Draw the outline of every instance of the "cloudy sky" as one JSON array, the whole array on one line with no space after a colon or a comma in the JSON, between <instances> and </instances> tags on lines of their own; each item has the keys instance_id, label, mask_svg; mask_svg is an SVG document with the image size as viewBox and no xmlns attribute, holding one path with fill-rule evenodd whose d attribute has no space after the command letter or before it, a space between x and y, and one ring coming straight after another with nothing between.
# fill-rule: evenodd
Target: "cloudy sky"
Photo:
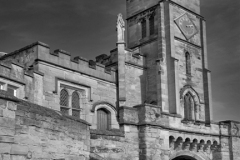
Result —
<instances>
[{"instance_id":1,"label":"cloudy sky","mask_svg":"<svg viewBox=\"0 0 240 160\"><path fill-rule=\"evenodd\" d=\"M125 18L125 0L0 0L0 51L6 52L10 52L37 41L41 41L51 46L51 50L62 49L70 52L75 56L80 56L92 59L96 56L103 53L108 54L110 50L115 48L116 39L115 26L117 13L123 13ZM213 108L213 120L236 120L240 121L240 0L201 0L201 13L207 21L208 50L209 62L209 67L212 72Z\"/></svg>"}]
</instances>

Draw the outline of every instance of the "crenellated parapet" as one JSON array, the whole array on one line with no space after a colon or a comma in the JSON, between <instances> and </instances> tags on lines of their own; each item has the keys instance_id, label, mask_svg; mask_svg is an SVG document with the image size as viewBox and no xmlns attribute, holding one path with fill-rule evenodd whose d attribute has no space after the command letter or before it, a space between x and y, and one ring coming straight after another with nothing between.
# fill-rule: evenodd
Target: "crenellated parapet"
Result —
<instances>
[{"instance_id":1,"label":"crenellated parapet","mask_svg":"<svg viewBox=\"0 0 240 160\"><path fill-rule=\"evenodd\" d=\"M39 64L39 62L46 63L50 65L51 65L73 71L90 76L104 80L115 82L115 69L111 68L105 66L105 64L91 60L86 59L79 56L73 58L70 53L61 49L54 50L52 53L50 50L50 46L41 42L37 42L32 44L13 52L0 57L0 61L9 63L13 62L13 61L18 63L27 68L31 66Z\"/></svg>"},{"instance_id":2,"label":"crenellated parapet","mask_svg":"<svg viewBox=\"0 0 240 160\"><path fill-rule=\"evenodd\" d=\"M40 101L39 97L42 93L41 91L43 79L44 74L37 70L32 67L34 66L28 67L26 67L14 60L15 61L9 62L11 61L1 61L0 64L0 81L2 86L1 90L7 90L8 86L11 86L16 89L15 97L16 96L21 99L28 100L35 103L41 104L41 99ZM35 88L40 87L37 89Z\"/></svg>"},{"instance_id":3,"label":"crenellated parapet","mask_svg":"<svg viewBox=\"0 0 240 160\"><path fill-rule=\"evenodd\" d=\"M79 56L72 58L70 53L66 51L59 49L55 50L52 54L49 49L50 48L44 48L42 46L38 54L38 59L35 60L38 62L47 63L54 66L77 72L81 74L83 74L97 78L113 82L115 82L115 71L114 69L110 69L104 65L92 60L89 60L85 58Z\"/></svg>"}]
</instances>

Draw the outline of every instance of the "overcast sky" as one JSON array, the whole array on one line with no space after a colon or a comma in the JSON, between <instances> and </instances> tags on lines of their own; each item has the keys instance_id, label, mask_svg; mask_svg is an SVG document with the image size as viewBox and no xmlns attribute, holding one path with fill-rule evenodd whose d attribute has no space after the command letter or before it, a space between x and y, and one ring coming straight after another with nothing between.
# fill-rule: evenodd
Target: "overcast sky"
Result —
<instances>
[{"instance_id":1,"label":"overcast sky","mask_svg":"<svg viewBox=\"0 0 240 160\"><path fill-rule=\"evenodd\" d=\"M122 12L125 18L125 0L0 0L0 51L8 53L23 47L36 41L41 41L51 46L51 50L62 49L70 52L75 56L80 56L93 59L98 55L103 53L108 54L110 50L115 48L116 40L116 36L115 27L117 14ZM201 0L201 13L207 21L207 37L208 47L209 67L212 73L213 109L213 120L236 120L240 121L240 0Z\"/></svg>"}]
</instances>

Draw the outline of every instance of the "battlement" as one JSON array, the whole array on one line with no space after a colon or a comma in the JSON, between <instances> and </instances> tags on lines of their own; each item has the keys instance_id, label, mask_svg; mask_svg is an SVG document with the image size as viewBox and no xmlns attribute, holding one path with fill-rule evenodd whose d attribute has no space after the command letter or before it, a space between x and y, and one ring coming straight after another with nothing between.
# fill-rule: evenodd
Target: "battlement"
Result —
<instances>
[{"instance_id":1,"label":"battlement","mask_svg":"<svg viewBox=\"0 0 240 160\"><path fill-rule=\"evenodd\" d=\"M50 46L44 43L40 42L36 42L32 44L10 53L0 57L0 62L4 62L1 64L6 67L10 68L12 64L16 65L21 66L22 70L26 70L26 75L29 75L29 68L34 67L33 71L37 73L39 67L35 67L40 63L46 63L53 66L63 68L72 71L87 75L92 77L97 78L111 82L115 83L116 66L118 61L118 52L117 48L110 51L110 55L104 54L97 56L95 61L93 60L89 60L80 56L72 57L71 53L61 49L57 49L52 52L50 50ZM138 48L134 49L136 50L125 49L126 59L126 63L139 68L144 68L144 55L141 55ZM19 78L22 79L24 78Z\"/></svg>"},{"instance_id":2,"label":"battlement","mask_svg":"<svg viewBox=\"0 0 240 160\"><path fill-rule=\"evenodd\" d=\"M35 84L36 82L38 87L40 83L43 79L44 74L39 71L36 70L32 67L27 68L21 64L15 61L11 62L2 62L4 61L0 62L0 74L1 84L6 87L1 88L4 90L5 90L8 85L14 86L18 91L16 96L22 99L29 100L33 102L38 102L32 93L35 92L34 86L34 82Z\"/></svg>"},{"instance_id":3,"label":"battlement","mask_svg":"<svg viewBox=\"0 0 240 160\"><path fill-rule=\"evenodd\" d=\"M34 74L37 74L43 76L45 75L39 71L35 70L31 67L27 69L21 64L17 62L13 61L14 62L0 62L0 77L4 78L9 79L16 82L20 84L25 84L25 80L30 77L30 78L34 78Z\"/></svg>"},{"instance_id":4,"label":"battlement","mask_svg":"<svg viewBox=\"0 0 240 160\"><path fill-rule=\"evenodd\" d=\"M42 62L46 63L73 71L90 76L104 80L115 82L115 74L116 70L113 68L106 67L104 64L78 56L73 58L70 53L66 51L61 49L57 49L52 52L51 53L50 48L47 44L40 42L36 42L32 44L15 51L0 57L0 61L8 63L16 62L26 68L30 66L38 64L38 62Z\"/></svg>"}]
</instances>

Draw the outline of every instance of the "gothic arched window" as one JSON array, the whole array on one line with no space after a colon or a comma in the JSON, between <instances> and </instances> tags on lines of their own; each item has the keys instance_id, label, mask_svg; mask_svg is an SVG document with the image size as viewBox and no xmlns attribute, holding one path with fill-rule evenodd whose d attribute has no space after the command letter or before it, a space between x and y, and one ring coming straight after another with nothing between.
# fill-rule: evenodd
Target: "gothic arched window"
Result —
<instances>
[{"instance_id":1,"label":"gothic arched window","mask_svg":"<svg viewBox=\"0 0 240 160\"><path fill-rule=\"evenodd\" d=\"M189 52L186 52L185 56L186 60L186 73L187 75L191 75L191 58Z\"/></svg>"},{"instance_id":2,"label":"gothic arched window","mask_svg":"<svg viewBox=\"0 0 240 160\"><path fill-rule=\"evenodd\" d=\"M78 93L76 92L78 91L74 91L72 95L72 116L75 117L80 118L80 98Z\"/></svg>"},{"instance_id":3,"label":"gothic arched window","mask_svg":"<svg viewBox=\"0 0 240 160\"><path fill-rule=\"evenodd\" d=\"M152 15L149 19L149 23L150 35L153 35L155 31L154 20L155 22L154 17L154 15Z\"/></svg>"},{"instance_id":4,"label":"gothic arched window","mask_svg":"<svg viewBox=\"0 0 240 160\"><path fill-rule=\"evenodd\" d=\"M110 119L111 115L110 117L110 112L102 108L101 108L97 110L97 129L100 130L106 130L110 129Z\"/></svg>"},{"instance_id":5,"label":"gothic arched window","mask_svg":"<svg viewBox=\"0 0 240 160\"><path fill-rule=\"evenodd\" d=\"M142 33L142 38L145 38L147 35L147 24L146 19L142 19L141 23Z\"/></svg>"},{"instance_id":6,"label":"gothic arched window","mask_svg":"<svg viewBox=\"0 0 240 160\"><path fill-rule=\"evenodd\" d=\"M69 104L69 95L67 91L68 90L62 89L60 93L60 100L61 112L64 114L68 115L69 113L68 114L69 110L68 106Z\"/></svg>"},{"instance_id":7,"label":"gothic arched window","mask_svg":"<svg viewBox=\"0 0 240 160\"><path fill-rule=\"evenodd\" d=\"M195 107L194 100L191 94L189 93L187 93L184 97L184 116L186 120L195 120L195 109L194 109Z\"/></svg>"}]
</instances>

